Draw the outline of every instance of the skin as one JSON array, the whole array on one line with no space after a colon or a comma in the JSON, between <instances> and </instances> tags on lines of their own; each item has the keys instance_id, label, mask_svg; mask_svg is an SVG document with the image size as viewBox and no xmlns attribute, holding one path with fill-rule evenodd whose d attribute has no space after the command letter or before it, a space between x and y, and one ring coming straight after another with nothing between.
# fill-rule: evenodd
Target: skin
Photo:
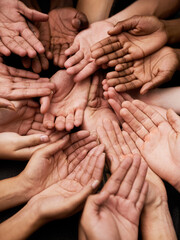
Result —
<instances>
[{"instance_id":1,"label":"skin","mask_svg":"<svg viewBox=\"0 0 180 240\"><path fill-rule=\"evenodd\" d=\"M75 38L73 43L71 47L65 51L65 56L70 56L68 60L66 61L64 65L67 69L67 73L73 75L74 75L74 81L78 82L83 80L94 73L99 67L97 65L91 55L90 47L97 42L106 37L107 37L107 32L113 25L113 24L105 20L101 21L90 24L89 28L86 29L80 32ZM96 33L98 32L99 34Z\"/></svg>"},{"instance_id":2,"label":"skin","mask_svg":"<svg viewBox=\"0 0 180 240\"><path fill-rule=\"evenodd\" d=\"M64 55L65 50L69 48L73 42L75 37L81 29L88 27L88 21L86 15L73 8L68 7L70 8L56 8L49 12L49 22L50 26L51 42L51 51L53 55L53 60L54 64L62 68L64 67L64 64L68 57Z\"/></svg>"},{"instance_id":3,"label":"skin","mask_svg":"<svg viewBox=\"0 0 180 240\"><path fill-rule=\"evenodd\" d=\"M37 52L40 53L44 53L44 48L40 41L36 38L32 31L29 28L26 22L25 17L31 21L47 21L48 17L47 15L39 12L35 10L32 10L27 7L20 1L14 0L15 1L7 0L1 0L0 3L1 7L0 8L0 17L1 21L0 32L1 40L2 42L0 50L1 53L7 56L12 52L22 57L27 55L31 58L35 57Z\"/></svg>"},{"instance_id":4,"label":"skin","mask_svg":"<svg viewBox=\"0 0 180 240\"><path fill-rule=\"evenodd\" d=\"M179 191L180 190L179 175L179 171L180 165L178 156L179 156L178 148L179 134L179 116L172 110L167 110L167 120L150 106L138 100L134 100L132 103L127 101L122 103L122 108L120 112L122 118L127 122L123 124L123 128L128 132L136 143L138 148L152 170L162 178L167 181ZM155 160L158 159L158 161Z\"/></svg>"},{"instance_id":5,"label":"skin","mask_svg":"<svg viewBox=\"0 0 180 240\"><path fill-rule=\"evenodd\" d=\"M134 156L133 158L127 157L122 163L119 167L109 179L99 194L89 197L86 204L81 218L79 230L80 240L89 239L99 240L102 239L138 239L138 227L140 214L143 207L147 191L147 183L145 182L145 178L147 170L147 166L145 163L141 163L141 160L139 156Z\"/></svg>"},{"instance_id":6,"label":"skin","mask_svg":"<svg viewBox=\"0 0 180 240\"><path fill-rule=\"evenodd\" d=\"M104 118L107 118L117 121L116 115L115 115L111 109L109 104L108 103L103 97L103 92L101 86L101 80L102 76L100 72L99 74L98 71L94 76L92 81L90 90L89 95L88 103L84 113L84 117L82 127L82 129L85 129L91 132L96 132L97 128L102 125L102 122Z\"/></svg>"},{"instance_id":7,"label":"skin","mask_svg":"<svg viewBox=\"0 0 180 240\"><path fill-rule=\"evenodd\" d=\"M141 94L145 94L149 90L158 86L165 82L169 81L172 77L178 67L179 63L177 56L174 50L168 47L164 47L155 53L140 60L136 60L133 62L117 65L115 69L117 71L109 72L106 77L107 78L103 82L103 87L106 91L110 87L114 87L117 92L122 92L130 90L141 87L140 92Z\"/></svg>"},{"instance_id":8,"label":"skin","mask_svg":"<svg viewBox=\"0 0 180 240\"><path fill-rule=\"evenodd\" d=\"M51 82L53 82L58 90L53 96L51 100L50 107L48 111L44 117L44 126L49 129L51 129L55 126L56 129L60 131L65 129L69 131L74 128L74 126L78 127L82 124L84 112L86 106L88 101L88 96L90 85L90 80L88 79L82 82L78 83L74 83L73 78L67 74L65 70L60 70L51 78Z\"/></svg>"},{"instance_id":9,"label":"skin","mask_svg":"<svg viewBox=\"0 0 180 240\"><path fill-rule=\"evenodd\" d=\"M167 35L165 29L164 23L159 20L153 16L135 16L131 18L124 21L118 22L113 29L108 32L111 36L95 44L91 49L93 58L96 59L96 64L101 65L106 63L109 67L113 67L117 65L122 63L131 62L135 60L143 58L153 53L158 50L166 44L167 40Z\"/></svg>"},{"instance_id":10,"label":"skin","mask_svg":"<svg viewBox=\"0 0 180 240\"><path fill-rule=\"evenodd\" d=\"M17 176L13 178L3 180L0 183L1 199L0 197L1 206L1 210L3 210L13 206L15 206L28 201L31 198L45 189L63 179L73 172L74 167L78 165L83 159L85 159L89 151L98 145L97 141L96 136L92 136L86 131L80 131L69 135L57 134L55 138L50 143L39 149L35 152L33 154L24 170ZM15 184L14 188L7 188L14 180ZM103 147L102 145L98 151L99 152L103 152ZM21 197L17 198L20 194L21 192ZM14 198L8 197L9 196L14 196Z\"/></svg>"}]
</instances>

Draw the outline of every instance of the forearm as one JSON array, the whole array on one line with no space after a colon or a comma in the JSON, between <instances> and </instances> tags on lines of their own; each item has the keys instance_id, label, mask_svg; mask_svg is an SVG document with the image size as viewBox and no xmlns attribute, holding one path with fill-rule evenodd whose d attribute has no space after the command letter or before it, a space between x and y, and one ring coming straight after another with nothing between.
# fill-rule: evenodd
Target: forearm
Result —
<instances>
[{"instance_id":1,"label":"forearm","mask_svg":"<svg viewBox=\"0 0 180 240\"><path fill-rule=\"evenodd\" d=\"M94 23L92 22L103 20L107 18L108 18L113 2L113 0L79 0L77 5L77 9L85 14L86 14L87 17L89 21L89 23Z\"/></svg>"},{"instance_id":2,"label":"forearm","mask_svg":"<svg viewBox=\"0 0 180 240\"><path fill-rule=\"evenodd\" d=\"M28 201L29 199L29 192L30 192L27 185L25 185L18 176L16 177L10 178L0 181L0 211L5 210L12 207L22 204Z\"/></svg>"},{"instance_id":3,"label":"forearm","mask_svg":"<svg viewBox=\"0 0 180 240\"><path fill-rule=\"evenodd\" d=\"M180 5L180 1L176 0L175 1L167 0L143 0L139 0L137 1L136 1L132 4L126 8L115 15L108 19L111 23L115 24L119 21L121 21L129 18L135 15L154 15L160 18L165 18L177 11L177 9ZM162 6L163 4L163 8Z\"/></svg>"},{"instance_id":4,"label":"forearm","mask_svg":"<svg viewBox=\"0 0 180 240\"><path fill-rule=\"evenodd\" d=\"M176 240L177 238L174 228L170 213L169 211L167 202L163 202L161 205L156 208L152 207L144 208L141 218L141 223L142 239L145 240L163 239L164 240Z\"/></svg>"},{"instance_id":5,"label":"forearm","mask_svg":"<svg viewBox=\"0 0 180 240\"><path fill-rule=\"evenodd\" d=\"M168 39L168 43L171 44L177 43L180 42L180 28L178 27L180 23L180 17L179 19L169 20L162 20L164 23Z\"/></svg>"},{"instance_id":6,"label":"forearm","mask_svg":"<svg viewBox=\"0 0 180 240\"><path fill-rule=\"evenodd\" d=\"M23 208L17 213L13 216L4 222L0 224L0 239L3 240L20 240L27 239L28 235L29 236L40 227L43 223L39 220L38 216L37 211L27 204L24 208Z\"/></svg>"},{"instance_id":7,"label":"forearm","mask_svg":"<svg viewBox=\"0 0 180 240\"><path fill-rule=\"evenodd\" d=\"M180 114L180 107L179 103L180 97L180 87L173 87L171 88L159 88L151 90L146 94L144 95L138 94L131 95L135 98L137 98L142 101L143 101L148 104L152 105L156 105L163 108L167 109L171 108L178 114Z\"/></svg>"}]
</instances>

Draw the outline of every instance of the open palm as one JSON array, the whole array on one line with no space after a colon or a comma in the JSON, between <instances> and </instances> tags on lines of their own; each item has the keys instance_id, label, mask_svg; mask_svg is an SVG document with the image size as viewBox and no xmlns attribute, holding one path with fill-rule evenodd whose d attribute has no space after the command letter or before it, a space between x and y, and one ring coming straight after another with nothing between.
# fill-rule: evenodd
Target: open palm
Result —
<instances>
[{"instance_id":1,"label":"open palm","mask_svg":"<svg viewBox=\"0 0 180 240\"><path fill-rule=\"evenodd\" d=\"M120 65L115 68L116 71L110 72L107 75L104 84L106 84L110 87L115 87L115 91L122 92L130 90L141 87L140 93L144 94L150 89L156 87L161 84L171 79L178 66L178 60L176 54L173 49L168 47L164 47L155 53L142 59Z\"/></svg>"}]
</instances>

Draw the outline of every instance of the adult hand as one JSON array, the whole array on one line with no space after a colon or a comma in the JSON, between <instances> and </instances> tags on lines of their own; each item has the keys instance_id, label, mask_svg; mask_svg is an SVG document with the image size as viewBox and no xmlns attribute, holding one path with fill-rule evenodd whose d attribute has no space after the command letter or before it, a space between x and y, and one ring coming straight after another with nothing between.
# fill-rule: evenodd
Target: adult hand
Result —
<instances>
[{"instance_id":1,"label":"adult hand","mask_svg":"<svg viewBox=\"0 0 180 240\"><path fill-rule=\"evenodd\" d=\"M44 47L45 51L44 53L38 54L33 58L32 59L27 56L23 57L22 59L22 63L25 68L29 68L32 67L32 70L37 73L39 73L43 70L47 70L49 67L49 60L52 59L52 54L50 51L50 32L49 21L45 22L36 22L33 24L29 22L28 21L28 25L31 30L35 35L41 42Z\"/></svg>"},{"instance_id":2,"label":"adult hand","mask_svg":"<svg viewBox=\"0 0 180 240\"><path fill-rule=\"evenodd\" d=\"M63 154L63 158L59 163L59 170L53 177L57 176L58 177L56 182L35 196L29 201L28 205L29 205L36 209L37 215L39 219L42 224L55 219L61 219L72 215L76 212L81 209L82 206L88 195L92 193L97 187L101 180L105 160L105 156L103 152L104 147L100 145L91 150L88 154L84 152L84 157L82 151L77 159L75 153L73 157L67 159ZM60 150L56 143L56 148L51 149L51 156L54 152ZM52 165L47 158L48 164L52 169ZM43 160L43 166L44 164L44 159Z\"/></svg>"},{"instance_id":3,"label":"adult hand","mask_svg":"<svg viewBox=\"0 0 180 240\"><path fill-rule=\"evenodd\" d=\"M175 112L171 110L167 110L167 120L161 116L158 112L146 104L138 100L134 100L133 102L123 102L122 107L120 113L126 123L123 123L123 127L131 136L136 143L138 148L150 167L155 173L175 187L180 192L180 176L179 172L180 166L179 157L179 145L180 133L179 135L180 129L179 127L180 123L179 116L175 114Z\"/></svg>"},{"instance_id":4,"label":"adult hand","mask_svg":"<svg viewBox=\"0 0 180 240\"><path fill-rule=\"evenodd\" d=\"M49 141L49 140L48 136L42 133L43 134L35 134L27 136L20 136L19 134L11 132L7 132L3 133L0 133L0 159L6 160L4 159L15 160L28 160L36 149L36 148L33 147L38 145L40 146L42 146L40 145Z\"/></svg>"},{"instance_id":5,"label":"adult hand","mask_svg":"<svg viewBox=\"0 0 180 240\"><path fill-rule=\"evenodd\" d=\"M39 104L36 103L31 100L23 100L19 101L13 101L12 103L14 106L16 110L16 111L8 109L0 109L0 132L13 132L17 133L21 135L26 135L26 134L32 127L33 122L35 121L36 115L39 111Z\"/></svg>"},{"instance_id":6,"label":"adult hand","mask_svg":"<svg viewBox=\"0 0 180 240\"><path fill-rule=\"evenodd\" d=\"M103 83L107 87L114 87L117 92L122 92L130 90L141 87L140 92L141 94L145 94L149 90L158 86L165 82L170 81L175 71L177 70L179 63L178 57L173 49L168 47L164 47L155 53L142 59L127 63L117 65L115 68L116 71L110 72L107 74L106 79Z\"/></svg>"},{"instance_id":7,"label":"adult hand","mask_svg":"<svg viewBox=\"0 0 180 240\"><path fill-rule=\"evenodd\" d=\"M91 49L93 58L96 59L96 64L101 65L107 63L109 67L113 67L119 64L130 62L139 59L143 58L153 53L158 50L166 44L167 40L167 35L165 29L164 23L155 17L153 16L135 16L131 18L117 23L113 29L108 32L111 36L95 44Z\"/></svg>"},{"instance_id":8,"label":"adult hand","mask_svg":"<svg viewBox=\"0 0 180 240\"><path fill-rule=\"evenodd\" d=\"M66 49L70 47L73 42L75 37L81 29L88 27L88 20L85 14L84 14L73 8L67 7L65 8L57 8L52 10L49 14L49 18L51 37L51 51L53 55L54 64L62 68L64 67L64 64L67 58L64 53Z\"/></svg>"},{"instance_id":9,"label":"adult hand","mask_svg":"<svg viewBox=\"0 0 180 240\"><path fill-rule=\"evenodd\" d=\"M102 240L111 239L138 239L138 230L139 220L140 214L144 204L147 191L147 184L145 180L147 170L147 166L143 161L142 163L139 156L128 157L123 161L119 167L109 179L99 194L94 195L89 197L87 201L81 218L79 230L80 235L80 239L90 239L97 240L104 239Z\"/></svg>"},{"instance_id":10,"label":"adult hand","mask_svg":"<svg viewBox=\"0 0 180 240\"><path fill-rule=\"evenodd\" d=\"M106 99L104 99L103 95L103 91L101 82L101 78L104 77L100 75L101 73L102 72L97 72L93 77L89 93L89 97L87 106L84 113L84 117L83 121L82 128L87 130L91 132L96 131L98 127L102 125L102 122L104 118L108 118L115 121L118 121L115 114L114 114L109 105Z\"/></svg>"},{"instance_id":11,"label":"adult hand","mask_svg":"<svg viewBox=\"0 0 180 240\"><path fill-rule=\"evenodd\" d=\"M40 54L44 52L44 48L41 42L40 42L29 28L26 22L25 17L31 21L47 21L48 17L47 15L39 12L35 10L30 9L24 5L21 1L16 0L10 1L12 0L0 0L0 32L1 40L4 46L1 46L1 53L5 55L10 55L11 51L12 52L22 57L27 55L31 58L35 57L37 53L41 53Z\"/></svg>"},{"instance_id":12,"label":"adult hand","mask_svg":"<svg viewBox=\"0 0 180 240\"><path fill-rule=\"evenodd\" d=\"M112 27L112 23L110 23L107 21L100 21L90 25L89 28L82 31L76 36L73 43L71 47L65 51L65 55L68 56L72 56L65 62L65 66L67 69L67 73L72 75L76 75L74 77L74 81L78 82L83 80L95 72L99 67L95 62L95 61L91 56L91 54L90 47L94 44L107 36L107 31Z\"/></svg>"},{"instance_id":13,"label":"adult hand","mask_svg":"<svg viewBox=\"0 0 180 240\"><path fill-rule=\"evenodd\" d=\"M51 100L50 107L48 111L44 117L44 126L49 129L51 129L55 126L57 130L61 131L65 129L69 131L75 127L81 126L83 120L84 110L87 104L90 84L89 78L82 82L75 84L72 77L67 74L65 70L60 70L51 78L51 82L55 84L57 91L53 96ZM56 116L56 121L55 119Z\"/></svg>"}]
</instances>

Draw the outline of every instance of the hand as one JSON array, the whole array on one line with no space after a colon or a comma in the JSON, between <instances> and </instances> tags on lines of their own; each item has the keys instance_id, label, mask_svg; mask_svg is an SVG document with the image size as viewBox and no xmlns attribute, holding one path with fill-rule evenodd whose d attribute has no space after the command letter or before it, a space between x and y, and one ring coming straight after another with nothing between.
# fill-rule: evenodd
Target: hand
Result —
<instances>
[{"instance_id":1,"label":"hand","mask_svg":"<svg viewBox=\"0 0 180 240\"><path fill-rule=\"evenodd\" d=\"M12 0L0 0L0 17L1 21L0 32L1 40L4 46L3 49L1 46L1 53L5 55L10 55L11 51L12 52L22 57L27 55L31 58L35 57L36 53L44 53L44 48L40 41L34 35L29 28L26 22L25 17L31 21L47 21L48 17L47 15L39 12L35 10L32 10L25 6L21 1L16 0L10 1Z\"/></svg>"},{"instance_id":2,"label":"hand","mask_svg":"<svg viewBox=\"0 0 180 240\"><path fill-rule=\"evenodd\" d=\"M49 139L47 135L39 134L35 134L28 136L20 136L19 134L10 132L6 132L4 133L0 133L0 159L6 160L4 159L15 160L28 160L36 149L35 146L39 145L40 147L42 143L45 143L49 141Z\"/></svg>"},{"instance_id":3,"label":"hand","mask_svg":"<svg viewBox=\"0 0 180 240\"><path fill-rule=\"evenodd\" d=\"M97 130L98 126L101 126L104 118L108 118L117 122L117 120L116 116L111 109L106 99L103 98L103 90L101 86L101 79L103 76L99 75L101 74L97 72L93 77L89 94L89 97L87 106L85 110L83 122L82 127L82 129L85 129L91 132L93 132Z\"/></svg>"},{"instance_id":4,"label":"hand","mask_svg":"<svg viewBox=\"0 0 180 240\"><path fill-rule=\"evenodd\" d=\"M138 239L138 231L139 219L141 211L143 207L147 191L147 183L145 182L145 178L147 169L147 165L141 161L139 156L135 156L132 158L128 157L123 161L119 167L115 172L109 179L99 194L94 195L89 197L87 201L81 218L79 230L80 235L80 239L98 240L115 239Z\"/></svg>"},{"instance_id":5,"label":"hand","mask_svg":"<svg viewBox=\"0 0 180 240\"><path fill-rule=\"evenodd\" d=\"M105 156L103 153L103 146L99 145L91 150L87 155L87 151L83 157L81 152L77 159L74 153L75 160L71 155L71 159L66 157L66 155L63 155L63 159L59 162L59 169L56 174L58 178L56 182L35 196L29 201L28 205L35 206L36 208L36 212L39 217L40 222L46 223L47 222L56 219L61 219L72 215L76 212L81 209L82 205L86 199L88 195L92 193L97 187L101 180L105 160ZM55 148L51 152L51 154L54 154ZM48 160L48 166L52 166ZM56 146L56 151L59 150Z\"/></svg>"},{"instance_id":6,"label":"hand","mask_svg":"<svg viewBox=\"0 0 180 240\"><path fill-rule=\"evenodd\" d=\"M20 101L16 101L12 102L16 110L17 111L6 109L0 109L0 132L13 132L17 133L21 135L26 135L26 134L32 127L32 125L35 119L36 115L39 111L39 104L36 103L31 100L22 100Z\"/></svg>"},{"instance_id":7,"label":"hand","mask_svg":"<svg viewBox=\"0 0 180 240\"><path fill-rule=\"evenodd\" d=\"M180 183L179 179L180 179L179 171L180 167L179 157L179 133L180 129L179 127L180 121L178 116L171 110L167 110L167 120L164 118L156 111L152 108L141 101L136 100L131 103L129 102L124 102L121 109L120 113L126 123L123 123L123 127L131 136L136 143L139 150L150 167L155 173L175 187L180 192Z\"/></svg>"},{"instance_id":8,"label":"hand","mask_svg":"<svg viewBox=\"0 0 180 240\"><path fill-rule=\"evenodd\" d=\"M88 21L86 16L82 13L73 8L69 8L65 7L67 8L57 8L49 12L49 19L51 35L51 51L53 55L54 64L62 68L64 67L64 62L65 62L67 58L64 53L67 48L69 48L73 42L75 37L81 29L88 27Z\"/></svg>"},{"instance_id":9,"label":"hand","mask_svg":"<svg viewBox=\"0 0 180 240\"><path fill-rule=\"evenodd\" d=\"M176 54L173 49L168 47L164 47L155 53L142 59L127 63L121 64L116 66L115 71L107 73L106 80L103 81L103 85L108 85L104 88L111 87L115 87L115 91L122 92L130 90L141 87L140 93L143 94L147 93L147 91L160 85L165 82L170 80L177 69L179 63L178 58Z\"/></svg>"},{"instance_id":10,"label":"hand","mask_svg":"<svg viewBox=\"0 0 180 240\"><path fill-rule=\"evenodd\" d=\"M51 78L51 82L55 84L57 91L53 96L51 100L50 107L48 111L44 117L44 126L49 129L51 129L55 126L57 130L61 131L65 129L69 131L75 127L81 126L83 120L84 110L87 104L90 84L90 80L88 79L80 83L75 84L72 77L67 74L65 70L60 70ZM56 116L56 120L54 120L55 118Z\"/></svg>"},{"instance_id":11,"label":"hand","mask_svg":"<svg viewBox=\"0 0 180 240\"><path fill-rule=\"evenodd\" d=\"M93 58L96 59L96 64L101 65L107 63L109 67L113 67L119 64L130 62L139 59L143 58L155 52L165 45L167 41L167 35L165 29L164 23L155 17L153 16L135 16L131 18L117 23L114 28L108 32L111 36L95 44L91 49Z\"/></svg>"},{"instance_id":12,"label":"hand","mask_svg":"<svg viewBox=\"0 0 180 240\"><path fill-rule=\"evenodd\" d=\"M33 58L32 59L26 56L27 57L22 58L22 63L25 68L29 68L32 67L32 70L37 73L39 73L43 70L47 70L49 67L49 59L52 59L52 54L50 51L50 30L49 23L48 21L46 22L35 22L34 25L32 24L33 23L27 22L30 29L41 42L45 49L45 53L38 54Z\"/></svg>"},{"instance_id":13,"label":"hand","mask_svg":"<svg viewBox=\"0 0 180 240\"><path fill-rule=\"evenodd\" d=\"M72 75L76 75L74 77L74 81L77 82L83 80L92 74L99 68L92 57L91 56L90 48L95 42L99 41L107 36L107 32L112 26L112 24L107 21L100 21L90 25L89 28L82 31L75 37L74 42L70 48L65 51L65 55L68 56L72 55L64 64L67 69L67 73Z\"/></svg>"}]
</instances>

